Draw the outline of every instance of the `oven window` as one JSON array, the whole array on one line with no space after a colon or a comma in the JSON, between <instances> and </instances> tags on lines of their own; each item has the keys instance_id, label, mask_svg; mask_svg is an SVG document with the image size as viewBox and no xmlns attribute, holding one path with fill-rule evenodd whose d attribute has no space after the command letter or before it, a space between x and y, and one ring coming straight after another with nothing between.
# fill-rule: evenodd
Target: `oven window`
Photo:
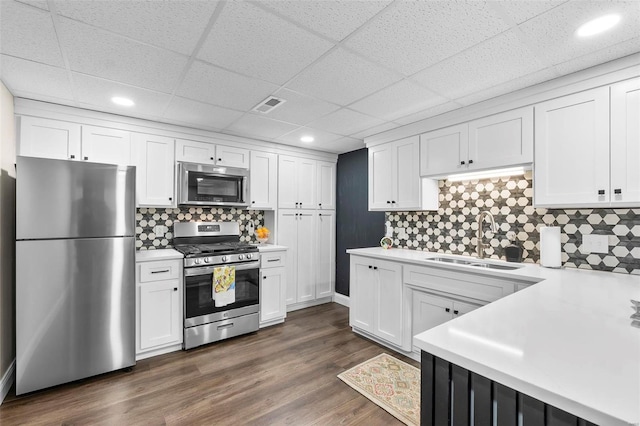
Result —
<instances>
[{"instance_id":1,"label":"oven window","mask_svg":"<svg viewBox=\"0 0 640 426\"><path fill-rule=\"evenodd\" d=\"M242 197L242 190L243 178L238 176L221 176L191 171L188 175L188 184L189 200L198 201L232 202L237 203L243 202Z\"/></svg>"},{"instance_id":2,"label":"oven window","mask_svg":"<svg viewBox=\"0 0 640 426\"><path fill-rule=\"evenodd\" d=\"M186 317L190 318L226 311L233 309L251 305L255 305L259 303L259 268L245 270L236 270L235 303L227 305L223 307L215 307L215 303L212 297L212 273L202 275L185 277L186 283L185 306L186 304Z\"/></svg>"}]
</instances>

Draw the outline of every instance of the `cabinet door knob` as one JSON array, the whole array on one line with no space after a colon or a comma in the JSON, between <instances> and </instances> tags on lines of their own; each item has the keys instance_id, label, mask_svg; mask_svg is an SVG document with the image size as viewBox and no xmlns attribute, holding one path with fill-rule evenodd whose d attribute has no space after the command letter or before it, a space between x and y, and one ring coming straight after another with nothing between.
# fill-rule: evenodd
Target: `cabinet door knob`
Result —
<instances>
[{"instance_id":1,"label":"cabinet door knob","mask_svg":"<svg viewBox=\"0 0 640 426\"><path fill-rule=\"evenodd\" d=\"M322 216L321 212L319 215L320 216Z\"/></svg>"},{"instance_id":2,"label":"cabinet door knob","mask_svg":"<svg viewBox=\"0 0 640 426\"><path fill-rule=\"evenodd\" d=\"M392 204L395 204L397 202L395 201L391 201Z\"/></svg>"},{"instance_id":3,"label":"cabinet door knob","mask_svg":"<svg viewBox=\"0 0 640 426\"><path fill-rule=\"evenodd\" d=\"M88 160L88 156L87 158L85 155L84 160Z\"/></svg>"},{"instance_id":4,"label":"cabinet door knob","mask_svg":"<svg viewBox=\"0 0 640 426\"><path fill-rule=\"evenodd\" d=\"M373 269L376 270L379 268L376 266L374 266Z\"/></svg>"},{"instance_id":5,"label":"cabinet door knob","mask_svg":"<svg viewBox=\"0 0 640 426\"><path fill-rule=\"evenodd\" d=\"M614 189L614 194L621 194L622 192L622 190L620 189Z\"/></svg>"},{"instance_id":6,"label":"cabinet door knob","mask_svg":"<svg viewBox=\"0 0 640 426\"><path fill-rule=\"evenodd\" d=\"M370 265L367 267L370 269L374 268Z\"/></svg>"},{"instance_id":7,"label":"cabinet door knob","mask_svg":"<svg viewBox=\"0 0 640 426\"><path fill-rule=\"evenodd\" d=\"M70 155L70 159L75 159L75 155Z\"/></svg>"},{"instance_id":8,"label":"cabinet door knob","mask_svg":"<svg viewBox=\"0 0 640 426\"><path fill-rule=\"evenodd\" d=\"M605 195L605 190L603 189L599 190L598 191L598 195Z\"/></svg>"},{"instance_id":9,"label":"cabinet door knob","mask_svg":"<svg viewBox=\"0 0 640 426\"><path fill-rule=\"evenodd\" d=\"M214 160L214 157L210 157L210 160Z\"/></svg>"},{"instance_id":10,"label":"cabinet door knob","mask_svg":"<svg viewBox=\"0 0 640 426\"><path fill-rule=\"evenodd\" d=\"M252 201L252 204L255 204L255 201Z\"/></svg>"},{"instance_id":11,"label":"cabinet door knob","mask_svg":"<svg viewBox=\"0 0 640 426\"><path fill-rule=\"evenodd\" d=\"M458 315L459 311L458 310L454 310L454 314L457 315Z\"/></svg>"},{"instance_id":12,"label":"cabinet door knob","mask_svg":"<svg viewBox=\"0 0 640 426\"><path fill-rule=\"evenodd\" d=\"M169 201L172 201L172 197L169 197Z\"/></svg>"},{"instance_id":13,"label":"cabinet door knob","mask_svg":"<svg viewBox=\"0 0 640 426\"><path fill-rule=\"evenodd\" d=\"M465 165L465 161L461 161L460 163L461 165Z\"/></svg>"},{"instance_id":14,"label":"cabinet door knob","mask_svg":"<svg viewBox=\"0 0 640 426\"><path fill-rule=\"evenodd\" d=\"M264 278L266 281L267 277L268 276L263 276L263 280Z\"/></svg>"},{"instance_id":15,"label":"cabinet door knob","mask_svg":"<svg viewBox=\"0 0 640 426\"><path fill-rule=\"evenodd\" d=\"M178 291L178 288L176 287L175 286L173 290L175 291Z\"/></svg>"},{"instance_id":16,"label":"cabinet door knob","mask_svg":"<svg viewBox=\"0 0 640 426\"><path fill-rule=\"evenodd\" d=\"M216 161L221 162L223 161L222 158L217 158L219 159Z\"/></svg>"},{"instance_id":17,"label":"cabinet door knob","mask_svg":"<svg viewBox=\"0 0 640 426\"><path fill-rule=\"evenodd\" d=\"M388 201L385 203L390 204L391 204L391 201Z\"/></svg>"},{"instance_id":18,"label":"cabinet door knob","mask_svg":"<svg viewBox=\"0 0 640 426\"><path fill-rule=\"evenodd\" d=\"M446 313L447 312L450 312L450 308L445 308Z\"/></svg>"},{"instance_id":19,"label":"cabinet door knob","mask_svg":"<svg viewBox=\"0 0 640 426\"><path fill-rule=\"evenodd\" d=\"M470 159L468 162L469 164L473 164L473 160Z\"/></svg>"}]
</instances>

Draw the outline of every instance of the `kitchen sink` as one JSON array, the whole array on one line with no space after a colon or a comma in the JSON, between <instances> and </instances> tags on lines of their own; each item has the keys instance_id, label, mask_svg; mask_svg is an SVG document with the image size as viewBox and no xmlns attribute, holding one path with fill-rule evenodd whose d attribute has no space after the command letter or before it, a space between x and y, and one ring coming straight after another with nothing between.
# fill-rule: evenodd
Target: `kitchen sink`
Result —
<instances>
[{"instance_id":1,"label":"kitchen sink","mask_svg":"<svg viewBox=\"0 0 640 426\"><path fill-rule=\"evenodd\" d=\"M481 268L501 270L515 270L521 267L517 266L504 265L489 263L481 262L475 259L471 260L460 259L444 257L434 257L432 258L426 258L426 260L436 262L465 265L477 267Z\"/></svg>"}]
</instances>

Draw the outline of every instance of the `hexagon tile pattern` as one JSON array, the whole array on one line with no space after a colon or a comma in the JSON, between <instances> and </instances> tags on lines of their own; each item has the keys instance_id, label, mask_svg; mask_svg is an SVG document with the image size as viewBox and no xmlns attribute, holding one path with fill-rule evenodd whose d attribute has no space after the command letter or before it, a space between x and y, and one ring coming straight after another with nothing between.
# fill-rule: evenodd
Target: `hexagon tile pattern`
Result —
<instances>
[{"instance_id":1,"label":"hexagon tile pattern","mask_svg":"<svg viewBox=\"0 0 640 426\"><path fill-rule=\"evenodd\" d=\"M250 235L245 225L252 219L256 228L264 224L264 212L259 210L243 210L232 208L217 208L184 207L180 208L138 208L136 214L136 250L161 249L172 248L173 234L173 224L177 222L214 221L237 221L240 225L240 240L244 242L257 243L254 235ZM168 229L163 237L156 237L154 228L159 225L165 225Z\"/></svg>"},{"instance_id":2,"label":"hexagon tile pattern","mask_svg":"<svg viewBox=\"0 0 640 426\"><path fill-rule=\"evenodd\" d=\"M533 207L532 172L528 172L523 176L505 177L461 182L439 181L440 193L440 208L436 211L402 212L386 212L386 219L394 228L394 246L403 248L453 254L475 255L477 225L476 218L481 211L488 210L493 214L498 228L498 235L491 235L488 223L483 226L485 242L491 243L485 253L492 258L504 258L504 248L510 244L505 235L509 231L514 231L523 250L523 262L537 263L540 257L539 228L543 226L561 226L562 261L565 267L570 267L636 274L640 275L640 209L621 208L583 209L550 209ZM589 234L608 235L609 253L584 253L581 246L582 236ZM400 238L400 228L404 228L407 232Z\"/></svg>"}]
</instances>

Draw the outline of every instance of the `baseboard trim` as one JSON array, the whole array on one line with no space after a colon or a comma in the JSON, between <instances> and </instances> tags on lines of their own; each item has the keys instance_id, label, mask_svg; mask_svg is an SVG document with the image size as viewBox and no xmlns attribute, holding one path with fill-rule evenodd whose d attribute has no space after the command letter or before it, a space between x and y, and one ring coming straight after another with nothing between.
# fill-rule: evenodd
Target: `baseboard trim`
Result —
<instances>
[{"instance_id":1,"label":"baseboard trim","mask_svg":"<svg viewBox=\"0 0 640 426\"><path fill-rule=\"evenodd\" d=\"M14 382L15 376L15 368L16 360L14 359L10 365L8 369L3 376L0 385L0 406L9 392Z\"/></svg>"},{"instance_id":2,"label":"baseboard trim","mask_svg":"<svg viewBox=\"0 0 640 426\"><path fill-rule=\"evenodd\" d=\"M138 353L136 355L136 361L138 361L149 358L165 354L182 350L182 343L174 344L164 347L158 349L150 350L146 352Z\"/></svg>"},{"instance_id":3,"label":"baseboard trim","mask_svg":"<svg viewBox=\"0 0 640 426\"><path fill-rule=\"evenodd\" d=\"M286 312L290 312L306 308L323 304L328 303L332 301L332 297L327 297L319 299L303 302L301 302L289 305L286 308Z\"/></svg>"},{"instance_id":4,"label":"baseboard trim","mask_svg":"<svg viewBox=\"0 0 640 426\"><path fill-rule=\"evenodd\" d=\"M349 296L346 296L339 293L334 293L333 300L334 302L344 306L349 307L350 305L350 300Z\"/></svg>"}]
</instances>

